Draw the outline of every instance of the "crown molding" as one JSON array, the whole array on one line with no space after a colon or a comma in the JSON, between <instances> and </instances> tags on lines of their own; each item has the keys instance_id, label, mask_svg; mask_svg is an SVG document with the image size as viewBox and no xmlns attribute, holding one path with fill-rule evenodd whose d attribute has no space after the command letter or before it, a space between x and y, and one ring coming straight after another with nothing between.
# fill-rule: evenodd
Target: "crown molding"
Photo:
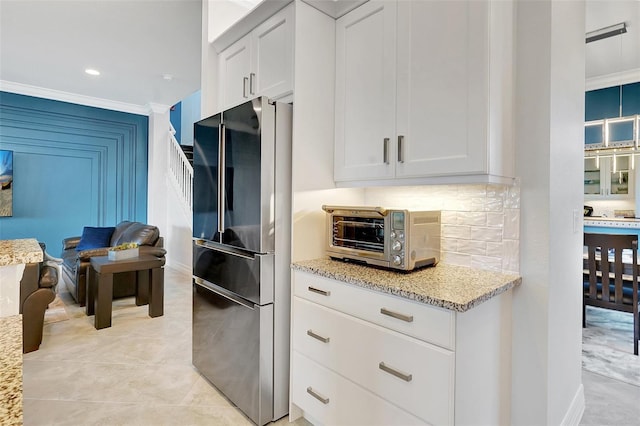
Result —
<instances>
[{"instance_id":1,"label":"crown molding","mask_svg":"<svg viewBox=\"0 0 640 426\"><path fill-rule=\"evenodd\" d=\"M170 111L171 106L162 104L154 103L148 103L145 107L147 110L147 115L151 115L152 113L159 114L164 114Z\"/></svg>"},{"instance_id":2,"label":"crown molding","mask_svg":"<svg viewBox=\"0 0 640 426\"><path fill-rule=\"evenodd\" d=\"M591 78L586 80L585 85L585 90L587 91L622 85L631 83L640 82L640 68L630 70Z\"/></svg>"},{"instance_id":3,"label":"crown molding","mask_svg":"<svg viewBox=\"0 0 640 426\"><path fill-rule=\"evenodd\" d=\"M292 2L294 0L265 0L260 2L246 14L212 41L210 43L218 54L244 36L249 33L252 29L256 27Z\"/></svg>"},{"instance_id":4,"label":"crown molding","mask_svg":"<svg viewBox=\"0 0 640 426\"><path fill-rule=\"evenodd\" d=\"M2 91L24 95L48 99L81 105L106 109L135 114L148 116L150 112L149 106L144 106L82 95L51 89L2 80L0 80L0 91Z\"/></svg>"}]
</instances>

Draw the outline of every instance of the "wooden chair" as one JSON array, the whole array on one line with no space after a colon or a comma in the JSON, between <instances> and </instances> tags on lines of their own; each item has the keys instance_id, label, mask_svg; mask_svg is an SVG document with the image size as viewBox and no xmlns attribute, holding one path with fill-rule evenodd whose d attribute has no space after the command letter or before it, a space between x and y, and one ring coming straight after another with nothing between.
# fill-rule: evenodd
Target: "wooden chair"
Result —
<instances>
[{"instance_id":1,"label":"wooden chair","mask_svg":"<svg viewBox=\"0 0 640 426\"><path fill-rule=\"evenodd\" d=\"M586 327L585 315L587 305L624 312L632 313L634 320L634 354L638 356L638 343L640 336L639 295L638 284L638 235L632 235L592 234L584 233L584 244L588 251L587 265L583 281L583 327ZM623 263L623 250L630 254L627 263Z\"/></svg>"}]
</instances>

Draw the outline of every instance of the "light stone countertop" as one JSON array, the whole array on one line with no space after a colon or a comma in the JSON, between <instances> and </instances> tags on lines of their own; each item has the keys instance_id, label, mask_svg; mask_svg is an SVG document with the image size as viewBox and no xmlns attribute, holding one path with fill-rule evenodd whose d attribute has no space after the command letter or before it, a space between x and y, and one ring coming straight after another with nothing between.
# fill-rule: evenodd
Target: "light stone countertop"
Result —
<instances>
[{"instance_id":1,"label":"light stone countertop","mask_svg":"<svg viewBox=\"0 0 640 426\"><path fill-rule=\"evenodd\" d=\"M23 425L23 400L22 377L23 364L22 347L22 315L16 315L7 317L0 317L0 425Z\"/></svg>"},{"instance_id":2,"label":"light stone countertop","mask_svg":"<svg viewBox=\"0 0 640 426\"><path fill-rule=\"evenodd\" d=\"M459 312L464 312L491 298L508 290L521 283L521 276L440 263L434 267L428 267L410 272L399 272L328 259L315 259L292 263L292 269L298 270L341 281L358 286L391 294L419 302Z\"/></svg>"},{"instance_id":3,"label":"light stone countertop","mask_svg":"<svg viewBox=\"0 0 640 426\"><path fill-rule=\"evenodd\" d=\"M586 227L591 226L596 227L619 228L636 229L640 229L640 219L632 218L606 217L584 217L583 225Z\"/></svg>"},{"instance_id":4,"label":"light stone countertop","mask_svg":"<svg viewBox=\"0 0 640 426\"><path fill-rule=\"evenodd\" d=\"M43 252L36 239L31 238L28 239L0 240L0 266L5 266L21 264L34 263L43 262Z\"/></svg>"}]
</instances>

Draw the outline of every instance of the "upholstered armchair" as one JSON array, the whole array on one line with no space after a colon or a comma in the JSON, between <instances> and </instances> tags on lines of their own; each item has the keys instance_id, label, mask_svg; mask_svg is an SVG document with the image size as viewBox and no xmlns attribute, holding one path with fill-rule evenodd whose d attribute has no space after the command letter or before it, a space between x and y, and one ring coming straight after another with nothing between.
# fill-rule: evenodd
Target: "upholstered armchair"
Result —
<instances>
[{"instance_id":1,"label":"upholstered armchair","mask_svg":"<svg viewBox=\"0 0 640 426\"><path fill-rule=\"evenodd\" d=\"M139 255L147 254L156 256L164 259L166 252L163 248L163 239L159 234L158 227L137 222L124 221L113 227L85 227L81 236L76 236L63 239L63 250L62 254L63 262L62 269L65 283L72 297L83 307L86 303L87 274L91 258L97 256L107 256L109 248L125 243L133 242L139 244ZM131 296L135 294L137 276L135 272L128 272L113 275L113 298Z\"/></svg>"},{"instance_id":2,"label":"upholstered armchair","mask_svg":"<svg viewBox=\"0 0 640 426\"><path fill-rule=\"evenodd\" d=\"M43 250L44 262L26 264L22 279L20 283L20 312L23 316L23 353L31 352L39 349L43 335L44 316L49 304L55 299L57 285L59 280L58 269L58 264L60 260L50 257L45 250L44 244L40 243Z\"/></svg>"}]
</instances>

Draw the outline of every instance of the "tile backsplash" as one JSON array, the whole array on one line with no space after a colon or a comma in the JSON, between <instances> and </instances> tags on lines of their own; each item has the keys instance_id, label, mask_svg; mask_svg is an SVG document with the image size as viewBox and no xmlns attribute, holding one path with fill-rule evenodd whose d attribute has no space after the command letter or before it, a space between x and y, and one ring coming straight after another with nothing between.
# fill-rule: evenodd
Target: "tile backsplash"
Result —
<instances>
[{"instance_id":1,"label":"tile backsplash","mask_svg":"<svg viewBox=\"0 0 640 426\"><path fill-rule=\"evenodd\" d=\"M504 272L519 272L520 202L520 185L477 184L479 185L451 185L404 187L366 188L365 193L366 205L376 205L414 210L442 210L442 219L441 262Z\"/></svg>"}]
</instances>

